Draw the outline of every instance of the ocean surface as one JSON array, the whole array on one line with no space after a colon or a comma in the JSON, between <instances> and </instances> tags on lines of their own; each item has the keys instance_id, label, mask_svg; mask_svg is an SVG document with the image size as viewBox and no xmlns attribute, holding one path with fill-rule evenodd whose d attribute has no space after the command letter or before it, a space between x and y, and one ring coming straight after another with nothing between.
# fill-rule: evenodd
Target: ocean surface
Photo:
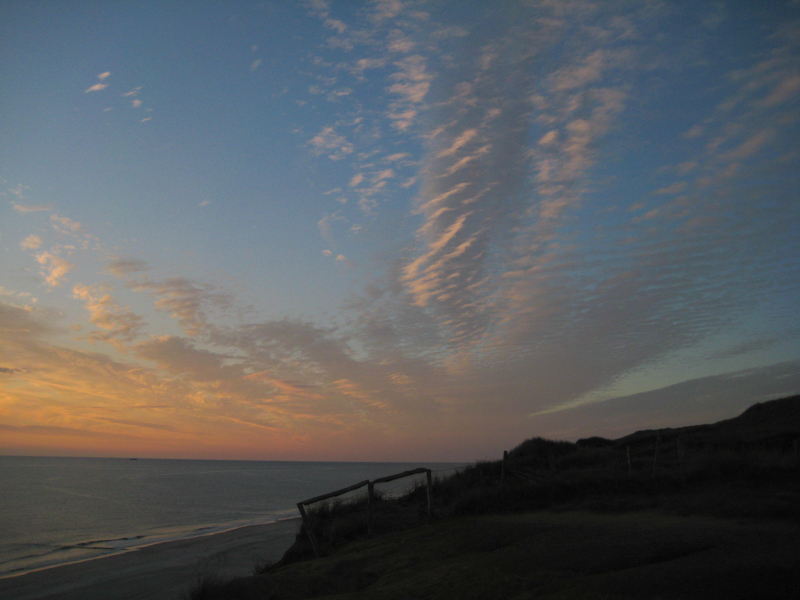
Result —
<instances>
[{"instance_id":1,"label":"ocean surface","mask_svg":"<svg viewBox=\"0 0 800 600\"><path fill-rule=\"evenodd\" d=\"M461 465L434 463L342 463L89 458L0 457L0 577L12 576L33 570L125 551L143 545L213 533L247 525L266 523L297 516L297 502L360 482L420 467L432 468L439 476L451 473ZM381 492L398 495L414 484L412 477L380 485Z\"/></svg>"}]
</instances>

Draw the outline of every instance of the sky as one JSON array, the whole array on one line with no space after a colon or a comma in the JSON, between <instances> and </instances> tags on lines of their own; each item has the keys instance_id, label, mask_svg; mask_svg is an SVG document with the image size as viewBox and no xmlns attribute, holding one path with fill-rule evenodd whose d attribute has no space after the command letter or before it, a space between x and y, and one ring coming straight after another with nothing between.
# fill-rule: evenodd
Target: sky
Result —
<instances>
[{"instance_id":1,"label":"sky","mask_svg":"<svg viewBox=\"0 0 800 600\"><path fill-rule=\"evenodd\" d=\"M59 2L4 0L0 13L0 454L281 460L454 461L492 459L532 436L572 440L732 418L753 403L800 392L800 1L728 2L544 0L210 1Z\"/></svg>"}]
</instances>

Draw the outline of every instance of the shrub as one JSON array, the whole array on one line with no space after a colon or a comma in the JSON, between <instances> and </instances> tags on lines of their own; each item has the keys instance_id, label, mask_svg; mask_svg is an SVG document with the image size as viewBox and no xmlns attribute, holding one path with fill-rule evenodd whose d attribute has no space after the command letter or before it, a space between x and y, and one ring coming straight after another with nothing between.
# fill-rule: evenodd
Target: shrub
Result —
<instances>
[{"instance_id":1,"label":"shrub","mask_svg":"<svg viewBox=\"0 0 800 600\"><path fill-rule=\"evenodd\" d=\"M207 573L202 576L190 591L184 595L184 600L248 600L247 591L246 587L242 581L237 579L227 580L214 573Z\"/></svg>"}]
</instances>

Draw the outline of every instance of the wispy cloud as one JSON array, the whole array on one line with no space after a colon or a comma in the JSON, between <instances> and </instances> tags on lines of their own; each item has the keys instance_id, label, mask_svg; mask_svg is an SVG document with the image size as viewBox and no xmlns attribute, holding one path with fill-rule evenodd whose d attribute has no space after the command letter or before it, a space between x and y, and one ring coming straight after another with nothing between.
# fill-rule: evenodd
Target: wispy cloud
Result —
<instances>
[{"instance_id":1,"label":"wispy cloud","mask_svg":"<svg viewBox=\"0 0 800 600\"><path fill-rule=\"evenodd\" d=\"M50 217L53 228L60 233L70 234L74 234L82 232L82 228L81 224L67 217L57 215L52 213Z\"/></svg>"},{"instance_id":2,"label":"wispy cloud","mask_svg":"<svg viewBox=\"0 0 800 600\"><path fill-rule=\"evenodd\" d=\"M160 310L167 312L180 323L188 335L194 336L206 331L208 324L207 311L217 309L225 309L230 307L231 297L230 293L218 291L213 285L191 281L185 278L177 277L159 281L152 281L146 278L128 281L128 286L136 292L144 291L156 297L155 306Z\"/></svg>"},{"instance_id":3,"label":"wispy cloud","mask_svg":"<svg viewBox=\"0 0 800 600\"><path fill-rule=\"evenodd\" d=\"M73 294L75 298L83 300L90 315L90 322L103 331L89 334L89 339L98 339L106 341L117 339L131 341L136 338L144 325L144 321L140 315L135 314L127 307L121 307L112 297L108 290L102 289L95 286L88 286L77 284L73 287Z\"/></svg>"},{"instance_id":4,"label":"wispy cloud","mask_svg":"<svg viewBox=\"0 0 800 600\"><path fill-rule=\"evenodd\" d=\"M97 77L99 82L91 86L84 91L87 93L101 91L107 88L109 84L107 83L102 83L106 80L111 76L111 72L102 72Z\"/></svg>"},{"instance_id":5,"label":"wispy cloud","mask_svg":"<svg viewBox=\"0 0 800 600\"><path fill-rule=\"evenodd\" d=\"M43 252L36 255L36 260L44 268L45 282L52 287L56 287L60 285L67 274L70 271L75 267L75 265L59 255L48 252Z\"/></svg>"},{"instance_id":6,"label":"wispy cloud","mask_svg":"<svg viewBox=\"0 0 800 600\"><path fill-rule=\"evenodd\" d=\"M37 249L43 244L42 239L39 235L32 234L27 237L20 243L20 247L24 249Z\"/></svg>"},{"instance_id":7,"label":"wispy cloud","mask_svg":"<svg viewBox=\"0 0 800 600\"><path fill-rule=\"evenodd\" d=\"M337 213L329 214L318 221L317 225L323 239L329 242L333 242L334 238L333 233L333 226L338 221L347 221L338 212Z\"/></svg>"},{"instance_id":8,"label":"wispy cloud","mask_svg":"<svg viewBox=\"0 0 800 600\"><path fill-rule=\"evenodd\" d=\"M145 272L149 270L149 265L141 260L129 257L115 257L108 261L106 269L114 275L120 278L125 278L133 274Z\"/></svg>"},{"instance_id":9,"label":"wispy cloud","mask_svg":"<svg viewBox=\"0 0 800 600\"><path fill-rule=\"evenodd\" d=\"M327 126L322 128L318 134L308 141L316 154L320 154L327 153L328 158L332 160L340 160L353 152L353 144L347 140L345 136L337 134L333 127Z\"/></svg>"},{"instance_id":10,"label":"wispy cloud","mask_svg":"<svg viewBox=\"0 0 800 600\"><path fill-rule=\"evenodd\" d=\"M14 202L12 205L14 210L19 213L23 214L35 212L49 212L53 210L51 207L43 205L33 205L18 203Z\"/></svg>"}]
</instances>

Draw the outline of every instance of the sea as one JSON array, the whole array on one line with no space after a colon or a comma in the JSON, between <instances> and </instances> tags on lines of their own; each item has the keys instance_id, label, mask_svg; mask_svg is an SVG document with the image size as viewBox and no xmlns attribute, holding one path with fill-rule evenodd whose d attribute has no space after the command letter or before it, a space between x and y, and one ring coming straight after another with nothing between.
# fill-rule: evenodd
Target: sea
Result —
<instances>
[{"instance_id":1,"label":"sea","mask_svg":"<svg viewBox=\"0 0 800 600\"><path fill-rule=\"evenodd\" d=\"M19 575L30 571L104 556L155 543L211 534L249 525L263 524L299 516L295 505L301 501L361 482L421 467L431 468L436 476L445 476L464 465L448 463L294 462L152 459L40 457L0 456L0 578ZM415 478L404 478L380 485L380 491L388 495L400 495L414 485Z\"/></svg>"}]
</instances>

